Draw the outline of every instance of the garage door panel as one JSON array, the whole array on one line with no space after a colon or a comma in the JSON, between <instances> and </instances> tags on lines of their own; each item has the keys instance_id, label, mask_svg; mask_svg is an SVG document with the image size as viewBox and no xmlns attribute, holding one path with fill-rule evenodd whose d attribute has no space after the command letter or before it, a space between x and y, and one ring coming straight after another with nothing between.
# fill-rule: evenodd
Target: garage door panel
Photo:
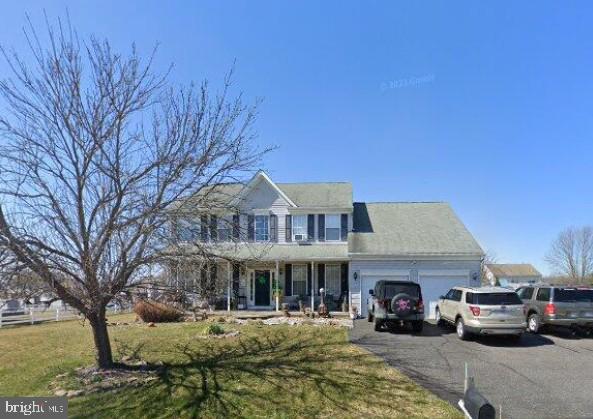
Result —
<instances>
[{"instance_id":1,"label":"garage door panel","mask_svg":"<svg viewBox=\"0 0 593 419\"><path fill-rule=\"evenodd\" d=\"M421 286L426 312L426 317L432 319L434 318L434 313L436 305L440 296L446 294L448 290L456 286L469 286L469 278L464 276L448 275L444 275L432 276L424 275L419 277L419 283Z\"/></svg>"}]
</instances>

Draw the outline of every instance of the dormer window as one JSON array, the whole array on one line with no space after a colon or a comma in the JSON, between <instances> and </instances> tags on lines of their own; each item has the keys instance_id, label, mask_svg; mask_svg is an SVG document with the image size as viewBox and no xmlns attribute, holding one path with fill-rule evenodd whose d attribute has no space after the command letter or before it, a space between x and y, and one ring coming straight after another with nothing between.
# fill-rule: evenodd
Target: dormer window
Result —
<instances>
[{"instance_id":1,"label":"dormer window","mask_svg":"<svg viewBox=\"0 0 593 419\"><path fill-rule=\"evenodd\" d=\"M341 237L341 222L339 214L327 214L325 217L325 241L340 241Z\"/></svg>"},{"instance_id":2,"label":"dormer window","mask_svg":"<svg viewBox=\"0 0 593 419\"><path fill-rule=\"evenodd\" d=\"M265 215L255 215L255 241L269 241L270 237L269 236L269 216Z\"/></svg>"},{"instance_id":3,"label":"dormer window","mask_svg":"<svg viewBox=\"0 0 593 419\"><path fill-rule=\"evenodd\" d=\"M308 237L307 234L308 234L307 215L292 215L292 237L293 241L306 241Z\"/></svg>"}]
</instances>

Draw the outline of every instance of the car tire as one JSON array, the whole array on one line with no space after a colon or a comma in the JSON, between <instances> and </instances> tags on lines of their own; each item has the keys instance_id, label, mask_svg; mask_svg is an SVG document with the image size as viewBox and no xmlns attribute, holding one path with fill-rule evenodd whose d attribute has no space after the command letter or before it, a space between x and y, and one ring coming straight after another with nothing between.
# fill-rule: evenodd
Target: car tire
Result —
<instances>
[{"instance_id":1,"label":"car tire","mask_svg":"<svg viewBox=\"0 0 593 419\"><path fill-rule=\"evenodd\" d=\"M440 327L442 327L445 325L444 320L443 321L440 311L441 310L437 307L436 306L435 313L436 325Z\"/></svg>"},{"instance_id":2,"label":"car tire","mask_svg":"<svg viewBox=\"0 0 593 419\"><path fill-rule=\"evenodd\" d=\"M377 331L381 331L383 326L383 321L379 319L375 318L374 321L374 330Z\"/></svg>"},{"instance_id":3,"label":"car tire","mask_svg":"<svg viewBox=\"0 0 593 419\"><path fill-rule=\"evenodd\" d=\"M469 333L468 333L464 323L463 318L459 317L456 322L456 332L459 339L464 340L468 340L469 338Z\"/></svg>"},{"instance_id":4,"label":"car tire","mask_svg":"<svg viewBox=\"0 0 593 419\"><path fill-rule=\"evenodd\" d=\"M539 317L535 312L528 317L527 324L527 329L528 329L530 333L537 334L540 332L541 326L540 322Z\"/></svg>"},{"instance_id":5,"label":"car tire","mask_svg":"<svg viewBox=\"0 0 593 419\"><path fill-rule=\"evenodd\" d=\"M420 333L423 331L423 327L424 323L421 319L420 321L413 321L412 324L412 329L414 333Z\"/></svg>"}]
</instances>

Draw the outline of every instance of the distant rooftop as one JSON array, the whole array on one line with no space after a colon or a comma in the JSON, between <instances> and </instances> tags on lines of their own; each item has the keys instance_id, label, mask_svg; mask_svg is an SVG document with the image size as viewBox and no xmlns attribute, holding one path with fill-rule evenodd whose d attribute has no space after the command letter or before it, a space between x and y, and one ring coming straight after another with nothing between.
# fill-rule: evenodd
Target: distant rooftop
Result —
<instances>
[{"instance_id":1,"label":"distant rooftop","mask_svg":"<svg viewBox=\"0 0 593 419\"><path fill-rule=\"evenodd\" d=\"M541 273L534 268L531 264L486 264L486 267L491 271L494 276L498 278L511 277L530 277L537 276L541 277Z\"/></svg>"}]
</instances>

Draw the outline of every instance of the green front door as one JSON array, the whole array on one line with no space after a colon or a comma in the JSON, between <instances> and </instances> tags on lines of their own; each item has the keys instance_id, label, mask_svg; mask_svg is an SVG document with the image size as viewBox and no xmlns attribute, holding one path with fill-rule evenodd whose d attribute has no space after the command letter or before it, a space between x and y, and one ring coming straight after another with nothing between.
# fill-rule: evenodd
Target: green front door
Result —
<instances>
[{"instance_id":1,"label":"green front door","mask_svg":"<svg viewBox=\"0 0 593 419\"><path fill-rule=\"evenodd\" d=\"M270 271L255 271L255 306L270 306Z\"/></svg>"}]
</instances>

